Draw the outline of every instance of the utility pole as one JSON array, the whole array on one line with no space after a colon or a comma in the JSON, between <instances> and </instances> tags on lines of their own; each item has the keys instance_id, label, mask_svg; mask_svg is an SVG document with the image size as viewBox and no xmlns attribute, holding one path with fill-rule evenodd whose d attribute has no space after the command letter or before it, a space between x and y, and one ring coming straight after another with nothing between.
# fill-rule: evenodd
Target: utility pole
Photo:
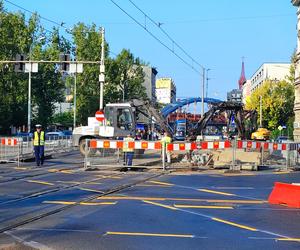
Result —
<instances>
[{"instance_id":1,"label":"utility pole","mask_svg":"<svg viewBox=\"0 0 300 250\"><path fill-rule=\"evenodd\" d=\"M32 65L30 61L30 69L28 73L28 110L27 125L27 129L28 135L29 135L31 128L31 67ZM31 58L31 50L30 48L29 57L29 62Z\"/></svg>"},{"instance_id":2,"label":"utility pole","mask_svg":"<svg viewBox=\"0 0 300 250\"><path fill-rule=\"evenodd\" d=\"M204 100L205 84L205 70L206 70L203 66L202 68L202 72L203 70L202 77L202 96L201 100L202 98L201 104L202 102L202 108L201 117L203 117L204 113Z\"/></svg>"},{"instance_id":3,"label":"utility pole","mask_svg":"<svg viewBox=\"0 0 300 250\"><path fill-rule=\"evenodd\" d=\"M77 102L76 98L77 94L77 63L76 66L76 72L74 74L74 99L73 97L74 101L73 108L74 108L73 121L73 129L75 129L76 125L76 107L77 103L75 102Z\"/></svg>"},{"instance_id":4,"label":"utility pole","mask_svg":"<svg viewBox=\"0 0 300 250\"><path fill-rule=\"evenodd\" d=\"M262 127L262 96L260 96L260 127Z\"/></svg>"},{"instance_id":5,"label":"utility pole","mask_svg":"<svg viewBox=\"0 0 300 250\"><path fill-rule=\"evenodd\" d=\"M100 98L99 109L102 110L103 110L103 90L105 79L105 73L104 56L104 45L105 47L104 40L105 40L104 37L105 31L103 26L101 29L101 35L102 39L101 44L101 51L100 68L100 73L99 77L100 87Z\"/></svg>"}]
</instances>

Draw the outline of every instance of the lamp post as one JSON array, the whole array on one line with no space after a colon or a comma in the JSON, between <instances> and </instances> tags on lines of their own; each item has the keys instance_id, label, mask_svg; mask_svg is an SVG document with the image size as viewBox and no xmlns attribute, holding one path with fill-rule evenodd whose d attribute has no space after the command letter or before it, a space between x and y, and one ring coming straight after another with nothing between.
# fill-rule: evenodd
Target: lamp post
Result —
<instances>
[{"instance_id":1,"label":"lamp post","mask_svg":"<svg viewBox=\"0 0 300 250\"><path fill-rule=\"evenodd\" d=\"M29 49L29 66L30 64L28 71L28 109L27 126L27 132L30 133L31 127L31 78L32 66L31 59L32 47L34 43L35 42L32 42ZM38 40L35 41L41 41L45 39L46 37L43 36L36 39Z\"/></svg>"},{"instance_id":2,"label":"lamp post","mask_svg":"<svg viewBox=\"0 0 300 250\"><path fill-rule=\"evenodd\" d=\"M202 106L201 117L203 117L204 113L204 100L205 84L205 75L206 69L202 66L201 65L202 71L202 96L201 100L202 98L201 102Z\"/></svg>"},{"instance_id":3,"label":"lamp post","mask_svg":"<svg viewBox=\"0 0 300 250\"><path fill-rule=\"evenodd\" d=\"M207 99L208 95L208 82L211 78L208 77L208 72L212 69L209 68L207 69L206 70L206 94L205 96Z\"/></svg>"}]
</instances>

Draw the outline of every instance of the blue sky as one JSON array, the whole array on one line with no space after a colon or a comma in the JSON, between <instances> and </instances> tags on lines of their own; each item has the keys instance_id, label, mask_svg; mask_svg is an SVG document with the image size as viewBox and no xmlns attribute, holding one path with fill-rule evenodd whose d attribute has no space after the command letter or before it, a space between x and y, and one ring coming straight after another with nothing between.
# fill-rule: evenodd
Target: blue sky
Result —
<instances>
[{"instance_id":1,"label":"blue sky","mask_svg":"<svg viewBox=\"0 0 300 250\"><path fill-rule=\"evenodd\" d=\"M214 1L210 0L153 0L149 1L141 0L133 0L135 4L156 21L162 23L164 30L198 62L207 68L213 69L208 73L210 78L208 92L210 97L225 99L228 91L238 87L237 83L241 69L241 57L245 57L246 76L248 79L263 62L289 62L290 57L296 46L296 8L292 6L289 0L280 1L268 0L253 0L249 1L221 0ZM112 52L119 53L122 48L128 48L138 57L157 68L159 77L173 77L177 87L177 97L192 97L201 96L201 76L183 63L151 37L140 27L136 24L109 0L45 0L41 1L35 0L9 0L31 11L36 11L42 16L58 22L64 22L66 26L71 27L79 21L89 24L93 23L106 28L106 38ZM134 8L128 0L113 0L144 25L145 21L144 16ZM147 20L147 28L171 48L173 44L154 26ZM10 11L17 11L18 9L4 0L4 7ZM187 62L192 63L190 59L185 56L175 46L175 51L183 57ZM52 23L42 20L44 27L51 29Z\"/></svg>"}]
</instances>

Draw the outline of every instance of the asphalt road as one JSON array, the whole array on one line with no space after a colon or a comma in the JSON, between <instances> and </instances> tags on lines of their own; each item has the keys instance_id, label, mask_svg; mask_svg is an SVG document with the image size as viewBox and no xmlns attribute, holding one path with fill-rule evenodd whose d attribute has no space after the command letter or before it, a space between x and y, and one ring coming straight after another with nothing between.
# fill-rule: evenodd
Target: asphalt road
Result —
<instances>
[{"instance_id":1,"label":"asphalt road","mask_svg":"<svg viewBox=\"0 0 300 250\"><path fill-rule=\"evenodd\" d=\"M43 168L35 169L32 163L23 164L21 168L15 168L13 164L0 164L0 246L6 246L15 242L35 249L265 249L300 249L300 209L292 209L284 206L270 205L266 201L275 181L290 182L300 182L300 173L282 173L262 172L237 175L225 174L221 172L183 173L141 172L83 171L81 157L75 153L68 153L56 159L48 160Z\"/></svg>"}]
</instances>

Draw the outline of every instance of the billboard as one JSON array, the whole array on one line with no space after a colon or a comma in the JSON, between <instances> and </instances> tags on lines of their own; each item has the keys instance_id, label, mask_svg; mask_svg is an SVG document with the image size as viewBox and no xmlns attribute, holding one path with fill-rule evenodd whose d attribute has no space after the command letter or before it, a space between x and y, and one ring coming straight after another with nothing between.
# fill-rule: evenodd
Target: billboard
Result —
<instances>
[{"instance_id":1,"label":"billboard","mask_svg":"<svg viewBox=\"0 0 300 250\"><path fill-rule=\"evenodd\" d=\"M164 88L171 89L172 83L172 79L170 78L159 78L161 79L157 79L156 82L156 88Z\"/></svg>"}]
</instances>

